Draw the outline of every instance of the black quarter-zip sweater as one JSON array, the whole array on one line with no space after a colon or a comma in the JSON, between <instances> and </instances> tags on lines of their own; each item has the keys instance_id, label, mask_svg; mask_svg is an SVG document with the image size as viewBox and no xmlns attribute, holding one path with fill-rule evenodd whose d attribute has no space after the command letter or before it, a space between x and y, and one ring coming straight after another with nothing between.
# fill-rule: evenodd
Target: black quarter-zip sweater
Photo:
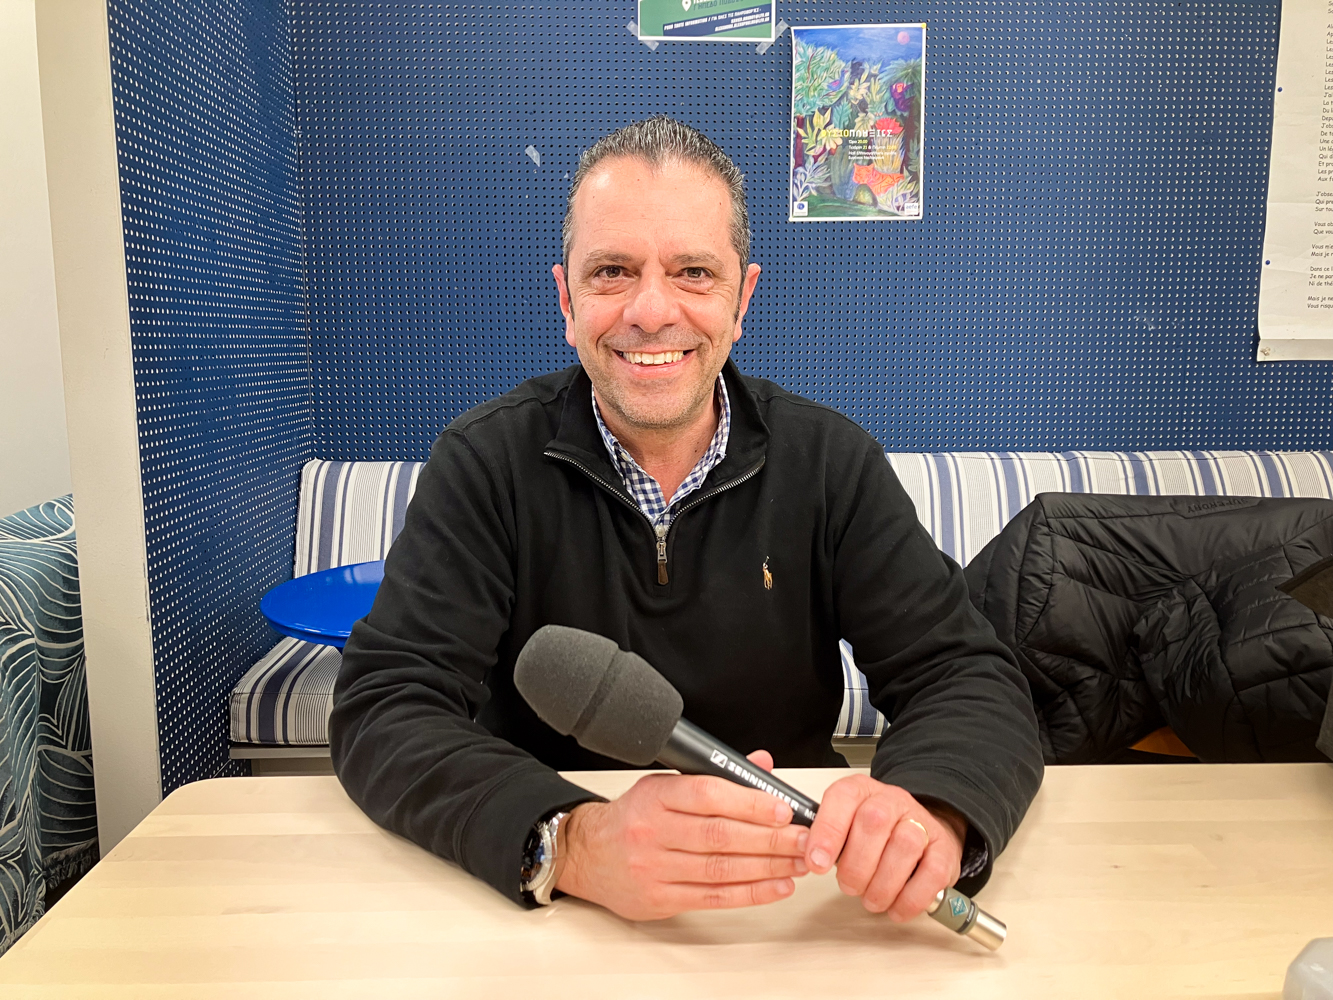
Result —
<instances>
[{"instance_id":1,"label":"black quarter-zip sweater","mask_svg":"<svg viewBox=\"0 0 1333 1000\"><path fill-rule=\"evenodd\" d=\"M892 722L872 763L874 777L959 810L994 858L1011 837L1041 782L1042 760L1028 688L1009 653L971 604L961 570L934 546L876 441L840 413L740 373L730 361L725 368L733 420L727 454L680 510L669 530L662 567L655 533L616 475L594 422L588 376L579 366L535 379L457 418L440 436L423 471L372 609L347 641L330 720L331 759L345 790L375 821L470 871L518 902L523 840L541 816L597 797L561 778L555 770L624 767L553 732L535 716L512 684L514 659L535 630L551 622L599 633L649 660L683 695L686 718L742 752L768 749L779 766L838 766L844 762L829 745L844 695L838 639L847 638L868 681L871 700ZM989 876L989 866L959 885L974 892Z\"/></svg>"}]
</instances>

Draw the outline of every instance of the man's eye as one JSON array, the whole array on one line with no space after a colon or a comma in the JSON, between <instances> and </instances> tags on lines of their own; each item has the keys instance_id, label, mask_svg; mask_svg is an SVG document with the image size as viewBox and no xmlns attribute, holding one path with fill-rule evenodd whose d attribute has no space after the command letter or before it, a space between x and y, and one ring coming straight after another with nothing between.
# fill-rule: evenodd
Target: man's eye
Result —
<instances>
[{"instance_id":1,"label":"man's eye","mask_svg":"<svg viewBox=\"0 0 1333 1000\"><path fill-rule=\"evenodd\" d=\"M684 269L684 275L691 280L697 280L702 279L708 276L707 270L702 267L689 267Z\"/></svg>"},{"instance_id":2,"label":"man's eye","mask_svg":"<svg viewBox=\"0 0 1333 1000\"><path fill-rule=\"evenodd\" d=\"M616 265L609 265L598 269L596 276L603 278L614 279L623 275L623 267Z\"/></svg>"}]
</instances>

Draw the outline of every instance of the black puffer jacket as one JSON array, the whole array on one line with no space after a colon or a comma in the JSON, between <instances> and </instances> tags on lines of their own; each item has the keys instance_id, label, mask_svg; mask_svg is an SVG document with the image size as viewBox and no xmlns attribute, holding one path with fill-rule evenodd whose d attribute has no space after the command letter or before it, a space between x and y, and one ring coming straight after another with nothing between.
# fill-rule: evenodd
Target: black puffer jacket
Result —
<instances>
[{"instance_id":1,"label":"black puffer jacket","mask_svg":"<svg viewBox=\"0 0 1333 1000\"><path fill-rule=\"evenodd\" d=\"M1134 497L1044 493L1020 514L965 568L973 600L1014 652L1031 686L1047 763L1088 763L1108 760L1157 728L1169 724L1192 751L1205 761L1323 760L1315 745L1333 679L1333 619L1319 616L1275 587L1333 551L1333 500L1196 497Z\"/></svg>"}]
</instances>

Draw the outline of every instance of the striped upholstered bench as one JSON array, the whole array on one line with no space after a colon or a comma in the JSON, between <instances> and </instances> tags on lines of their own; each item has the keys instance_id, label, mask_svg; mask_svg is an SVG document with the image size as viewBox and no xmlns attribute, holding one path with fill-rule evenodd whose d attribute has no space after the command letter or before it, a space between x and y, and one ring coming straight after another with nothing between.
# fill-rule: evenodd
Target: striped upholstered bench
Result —
<instances>
[{"instance_id":1,"label":"striped upholstered bench","mask_svg":"<svg viewBox=\"0 0 1333 1000\"><path fill-rule=\"evenodd\" d=\"M1187 452L933 453L890 453L887 457L915 505L920 520L943 551L964 565L1040 492L1089 492L1128 495L1201 495L1333 498L1333 452ZM284 638L245 674L232 693L230 710L233 756L255 758L260 771L308 769L290 758L327 757L327 719L341 653L333 648ZM420 463L311 461L303 469L297 528L295 575L384 557L399 531L420 470ZM868 702L865 677L855 667L854 652L844 641L842 655L846 694L833 738L849 759L864 760L885 727L885 719Z\"/></svg>"},{"instance_id":2,"label":"striped upholstered bench","mask_svg":"<svg viewBox=\"0 0 1333 1000\"><path fill-rule=\"evenodd\" d=\"M328 757L328 717L342 652L336 648L285 637L243 675L230 696L230 733L233 759L252 759L257 774L326 769L305 762ZM342 462L313 460L303 466L297 514L294 576L361 562L383 559L403 526L407 507L423 463L403 462Z\"/></svg>"}]
</instances>

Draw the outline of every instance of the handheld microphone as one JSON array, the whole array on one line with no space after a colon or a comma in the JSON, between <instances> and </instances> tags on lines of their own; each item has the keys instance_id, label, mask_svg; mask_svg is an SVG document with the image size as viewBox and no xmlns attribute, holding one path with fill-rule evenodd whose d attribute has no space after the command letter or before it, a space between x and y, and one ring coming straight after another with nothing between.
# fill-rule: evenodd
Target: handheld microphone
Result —
<instances>
[{"instance_id":1,"label":"handheld microphone","mask_svg":"<svg viewBox=\"0 0 1333 1000\"><path fill-rule=\"evenodd\" d=\"M516 659L514 684L539 717L556 732L573 736L581 746L596 753L642 767L657 762L687 774L715 775L765 792L786 802L793 811L793 823L811 826L820 803L749 762L746 757L682 718L683 700L672 684L640 656L620 650L614 641L587 631L549 624L534 633ZM969 897L950 887L940 891L928 913L941 924L996 951L1006 938L1007 926L978 907Z\"/></svg>"}]
</instances>

